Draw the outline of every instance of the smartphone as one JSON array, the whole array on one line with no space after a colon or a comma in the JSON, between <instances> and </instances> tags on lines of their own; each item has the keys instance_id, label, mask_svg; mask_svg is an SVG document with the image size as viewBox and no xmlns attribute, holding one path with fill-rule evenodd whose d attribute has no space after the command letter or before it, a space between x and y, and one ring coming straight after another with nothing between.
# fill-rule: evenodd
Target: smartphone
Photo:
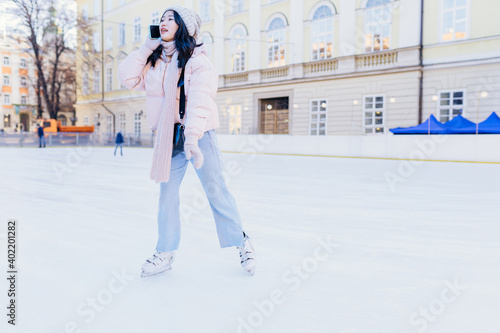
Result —
<instances>
[{"instance_id":1,"label":"smartphone","mask_svg":"<svg viewBox=\"0 0 500 333\"><path fill-rule=\"evenodd\" d=\"M149 37L152 39L157 39L161 37L159 25L150 25L150 33Z\"/></svg>"}]
</instances>

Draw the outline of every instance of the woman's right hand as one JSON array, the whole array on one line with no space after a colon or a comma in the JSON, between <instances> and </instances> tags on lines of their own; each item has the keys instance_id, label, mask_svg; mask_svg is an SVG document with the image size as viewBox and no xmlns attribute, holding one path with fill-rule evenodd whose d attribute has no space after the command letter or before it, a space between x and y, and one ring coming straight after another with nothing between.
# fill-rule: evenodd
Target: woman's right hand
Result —
<instances>
[{"instance_id":1,"label":"woman's right hand","mask_svg":"<svg viewBox=\"0 0 500 333\"><path fill-rule=\"evenodd\" d=\"M160 37L156 39L152 39L148 36L147 36L145 41L144 44L146 47L152 51L154 51L161 43L161 37Z\"/></svg>"}]
</instances>

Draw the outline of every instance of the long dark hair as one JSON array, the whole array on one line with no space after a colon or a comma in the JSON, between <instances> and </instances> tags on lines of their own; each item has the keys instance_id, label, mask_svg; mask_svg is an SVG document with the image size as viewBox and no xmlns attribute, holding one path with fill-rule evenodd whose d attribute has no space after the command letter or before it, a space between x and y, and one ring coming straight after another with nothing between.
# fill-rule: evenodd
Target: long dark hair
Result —
<instances>
[{"instance_id":1,"label":"long dark hair","mask_svg":"<svg viewBox=\"0 0 500 333\"><path fill-rule=\"evenodd\" d=\"M176 32L174 36L175 46L178 52L178 68L184 67L192 54L195 47L203 45L203 43L197 45L194 37L190 36L187 28L179 14L175 11L173 11L175 21L178 26L178 30ZM161 45L147 58L147 63L151 62L153 68L155 66L156 62L160 58L162 54L163 46ZM162 14L162 19L166 12L166 11Z\"/></svg>"}]
</instances>

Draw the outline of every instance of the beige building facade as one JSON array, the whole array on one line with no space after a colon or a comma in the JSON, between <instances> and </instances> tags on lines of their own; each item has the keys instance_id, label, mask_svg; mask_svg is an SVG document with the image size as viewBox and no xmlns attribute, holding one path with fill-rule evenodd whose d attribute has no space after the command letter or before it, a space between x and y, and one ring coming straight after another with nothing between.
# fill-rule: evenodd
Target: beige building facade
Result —
<instances>
[{"instance_id":1,"label":"beige building facade","mask_svg":"<svg viewBox=\"0 0 500 333\"><path fill-rule=\"evenodd\" d=\"M201 39L220 75L217 99L221 121L220 133L240 134L343 135L382 135L390 133L390 128L416 125L432 114L444 122L460 114L474 121L483 121L492 111L500 111L500 25L496 24L495 15L500 9L500 3L486 0L339 0L329 1L307 0L241 0L227 1L187 0L163 4L179 4L195 9L204 20ZM100 125L98 131L112 134L119 130L136 135L151 132L145 119L144 93L125 90L118 81L116 74L119 63L126 55L141 45L146 37L149 25L157 22L163 11L153 0L114 0L92 1L78 0L79 13L90 20L96 19L92 36L80 36L78 53L79 87L76 107L78 124ZM101 6L104 7L103 28L101 33Z\"/></svg>"}]
</instances>

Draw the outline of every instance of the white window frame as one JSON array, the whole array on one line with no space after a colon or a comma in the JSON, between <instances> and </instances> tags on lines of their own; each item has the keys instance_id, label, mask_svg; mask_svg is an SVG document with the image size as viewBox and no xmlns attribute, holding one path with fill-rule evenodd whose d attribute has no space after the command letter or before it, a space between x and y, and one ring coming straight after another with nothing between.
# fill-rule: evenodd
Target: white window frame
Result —
<instances>
[{"instance_id":1,"label":"white window frame","mask_svg":"<svg viewBox=\"0 0 500 333\"><path fill-rule=\"evenodd\" d=\"M101 70L99 69L94 69L93 78L93 92L96 93L100 93L101 91L101 81L100 83L101 77Z\"/></svg>"},{"instance_id":2,"label":"white window frame","mask_svg":"<svg viewBox=\"0 0 500 333\"><path fill-rule=\"evenodd\" d=\"M311 60L315 61L333 58L334 28L334 17L336 14L335 9L328 5L324 3L320 4L322 5L317 6L314 10L312 14L311 20ZM318 9L324 6L328 8L332 11L332 16L321 18L322 19L313 20L314 15ZM321 25L326 25L324 33L319 32ZM322 54L320 46L323 41L325 44L324 51ZM318 40L318 46L316 52L314 49L314 45L316 40ZM328 55L328 44L331 49L329 57ZM331 30L328 29L328 25L331 25ZM323 57L320 56L323 54Z\"/></svg>"},{"instance_id":3,"label":"white window frame","mask_svg":"<svg viewBox=\"0 0 500 333\"><path fill-rule=\"evenodd\" d=\"M94 118L94 126L96 126L97 128L99 121L99 117L96 113L93 118Z\"/></svg>"},{"instance_id":4,"label":"white window frame","mask_svg":"<svg viewBox=\"0 0 500 333\"><path fill-rule=\"evenodd\" d=\"M28 98L27 95L22 95L20 96L21 102L20 104L23 105L27 105Z\"/></svg>"},{"instance_id":5,"label":"white window frame","mask_svg":"<svg viewBox=\"0 0 500 333\"><path fill-rule=\"evenodd\" d=\"M466 95L466 89L450 89L448 90L442 90L438 91L437 110L437 117L438 121L443 122L449 121L455 117L459 114L465 117ZM462 112L455 115L453 115L453 109L458 109L453 107L453 100L455 99L452 94L462 92L462 103L461 108ZM450 105L446 106L442 106L441 103L442 99L440 95L444 93L450 93ZM443 121L441 119L446 116L441 114L441 111L447 109L449 112L447 116L447 120ZM458 99L460 98L455 98Z\"/></svg>"},{"instance_id":6,"label":"white window frame","mask_svg":"<svg viewBox=\"0 0 500 333\"><path fill-rule=\"evenodd\" d=\"M94 17L96 17L100 15L101 9L101 0L94 0Z\"/></svg>"},{"instance_id":7,"label":"white window frame","mask_svg":"<svg viewBox=\"0 0 500 333\"><path fill-rule=\"evenodd\" d=\"M278 16L274 16L269 19L267 34L267 67L270 68L285 66L286 64L286 32L287 28L286 24L286 19L280 15ZM280 18L285 26L282 28L273 30L269 30L269 28L274 19ZM281 54L283 54L283 59L281 59ZM276 55L278 56L276 59Z\"/></svg>"},{"instance_id":8,"label":"white window frame","mask_svg":"<svg viewBox=\"0 0 500 333\"><path fill-rule=\"evenodd\" d=\"M141 39L141 17L135 17L134 20L134 42L140 41Z\"/></svg>"},{"instance_id":9,"label":"white window frame","mask_svg":"<svg viewBox=\"0 0 500 333\"><path fill-rule=\"evenodd\" d=\"M83 116L83 124L84 126L88 126L89 124L89 117L90 116L87 115Z\"/></svg>"},{"instance_id":10,"label":"white window frame","mask_svg":"<svg viewBox=\"0 0 500 333\"><path fill-rule=\"evenodd\" d=\"M141 133L141 114L139 113L134 113L134 134L136 137L140 137Z\"/></svg>"},{"instance_id":11,"label":"white window frame","mask_svg":"<svg viewBox=\"0 0 500 333\"><path fill-rule=\"evenodd\" d=\"M393 27L392 22L393 11L392 10L392 3L389 3L373 7L365 8L364 15L364 39L363 52L366 53L386 51L391 49L392 39L392 31ZM380 50L375 50L375 35L372 35L370 43L372 44L370 50L367 50L366 43L368 37L368 33L371 28L375 29L381 26L380 46ZM375 11L382 10L382 14L386 10L389 12L388 19L384 21L375 19L368 21L367 16L371 14L372 18L379 17L383 17L383 15L377 15ZM389 40L387 48L384 48L384 39L386 36ZM385 24L388 24L388 34L384 35Z\"/></svg>"},{"instance_id":12,"label":"white window frame","mask_svg":"<svg viewBox=\"0 0 500 333\"><path fill-rule=\"evenodd\" d=\"M21 76L20 79L20 87L28 87L28 80L26 76Z\"/></svg>"},{"instance_id":13,"label":"white window frame","mask_svg":"<svg viewBox=\"0 0 500 333\"><path fill-rule=\"evenodd\" d=\"M204 32L202 35L202 41L205 47L205 49L207 53L208 58L212 61L213 47L213 39L212 35L208 32Z\"/></svg>"},{"instance_id":14,"label":"white window frame","mask_svg":"<svg viewBox=\"0 0 500 333\"><path fill-rule=\"evenodd\" d=\"M11 94L7 93L2 94L4 95L3 102L4 105L11 105L11 100L10 95Z\"/></svg>"},{"instance_id":15,"label":"white window frame","mask_svg":"<svg viewBox=\"0 0 500 333\"><path fill-rule=\"evenodd\" d=\"M363 135L370 134L385 134L386 132L385 124L386 110L386 96L383 94L376 94L372 95L367 95L363 96ZM382 124L376 124L375 121L377 116L375 112L382 112ZM373 118L372 124L368 125L366 123L366 113L372 112L372 120ZM377 101L375 100L379 97L382 97L382 108L378 109L376 107ZM373 106L372 108L368 109L366 99L369 98L373 98L372 102ZM373 129L372 133L367 133L366 129ZM377 128L381 128L383 132L376 132Z\"/></svg>"},{"instance_id":16,"label":"white window frame","mask_svg":"<svg viewBox=\"0 0 500 333\"><path fill-rule=\"evenodd\" d=\"M113 30L112 26L105 28L105 49L107 50L111 50L113 47Z\"/></svg>"},{"instance_id":17,"label":"white window frame","mask_svg":"<svg viewBox=\"0 0 500 333\"><path fill-rule=\"evenodd\" d=\"M206 22L211 20L211 1L209 0L200 0L200 4L199 2L200 8L199 15L203 22Z\"/></svg>"},{"instance_id":18,"label":"white window frame","mask_svg":"<svg viewBox=\"0 0 500 333\"><path fill-rule=\"evenodd\" d=\"M310 99L309 118L309 125L308 129L309 135L313 136L322 136L327 135L328 113L328 98L320 98L318 99ZM324 133L320 135L320 126L324 122ZM313 103L317 103L318 110L316 111L313 110ZM325 111L321 110L322 106L322 102L326 103ZM315 135L313 132L313 127L315 124ZM321 117L324 114L324 119L322 122ZM313 120L313 116L317 116L315 121Z\"/></svg>"},{"instance_id":19,"label":"white window frame","mask_svg":"<svg viewBox=\"0 0 500 333\"><path fill-rule=\"evenodd\" d=\"M20 61L20 68L27 68L27 60L23 58L21 58Z\"/></svg>"},{"instance_id":20,"label":"white window frame","mask_svg":"<svg viewBox=\"0 0 500 333\"><path fill-rule=\"evenodd\" d=\"M246 35L247 35L245 27L242 25L238 25L233 28L231 34L230 33L231 38L230 43L230 52L231 70L233 73L240 72L244 72L246 69ZM240 31L242 34L239 38L235 38L235 34Z\"/></svg>"},{"instance_id":21,"label":"white window frame","mask_svg":"<svg viewBox=\"0 0 500 333\"><path fill-rule=\"evenodd\" d=\"M111 135L113 131L113 125L112 121L113 119L111 114L107 114L106 117L106 134Z\"/></svg>"},{"instance_id":22,"label":"white window frame","mask_svg":"<svg viewBox=\"0 0 500 333\"><path fill-rule=\"evenodd\" d=\"M111 65L107 65L106 68L105 78L106 82L105 91L112 91L113 89L113 66Z\"/></svg>"},{"instance_id":23,"label":"white window frame","mask_svg":"<svg viewBox=\"0 0 500 333\"><path fill-rule=\"evenodd\" d=\"M93 46L94 52L100 52L101 50L101 37L100 32L96 31L93 34Z\"/></svg>"},{"instance_id":24,"label":"white window frame","mask_svg":"<svg viewBox=\"0 0 500 333\"><path fill-rule=\"evenodd\" d=\"M242 105L229 105L227 109L228 121L228 134L234 135L238 135L241 134L242 126Z\"/></svg>"},{"instance_id":25,"label":"white window frame","mask_svg":"<svg viewBox=\"0 0 500 333\"><path fill-rule=\"evenodd\" d=\"M9 67L11 66L10 63L10 57L8 56L3 56L3 66Z\"/></svg>"},{"instance_id":26,"label":"white window frame","mask_svg":"<svg viewBox=\"0 0 500 333\"><path fill-rule=\"evenodd\" d=\"M158 11L151 13L151 24L154 25L159 25L160 17L160 13Z\"/></svg>"},{"instance_id":27,"label":"white window frame","mask_svg":"<svg viewBox=\"0 0 500 333\"><path fill-rule=\"evenodd\" d=\"M119 129L122 133L123 135L126 131L126 114L124 113L122 113L118 115L119 117Z\"/></svg>"},{"instance_id":28,"label":"white window frame","mask_svg":"<svg viewBox=\"0 0 500 333\"><path fill-rule=\"evenodd\" d=\"M82 76L82 95L88 95L89 93L89 74L87 70L84 70Z\"/></svg>"},{"instance_id":29,"label":"white window frame","mask_svg":"<svg viewBox=\"0 0 500 333\"><path fill-rule=\"evenodd\" d=\"M113 8L113 0L106 0L106 11L111 11Z\"/></svg>"},{"instance_id":30,"label":"white window frame","mask_svg":"<svg viewBox=\"0 0 500 333\"><path fill-rule=\"evenodd\" d=\"M460 9L465 9L466 12L465 17L465 34L464 38L456 38L454 33L451 40L444 40L443 36L444 24L444 17L445 13L449 11L445 11L444 6L444 0L439 0L439 21L438 40L443 43L446 43L456 41L465 40L469 38L470 27L471 17L470 18L471 12L471 0L465 0L466 2L465 6L460 7L456 8L456 1L458 0L453 0L455 5L452 11L453 13L453 25L455 29L456 22L457 23L455 19L456 15L456 11Z\"/></svg>"},{"instance_id":31,"label":"white window frame","mask_svg":"<svg viewBox=\"0 0 500 333\"><path fill-rule=\"evenodd\" d=\"M9 74L3 74L3 85L6 86L11 86L11 79Z\"/></svg>"},{"instance_id":32,"label":"white window frame","mask_svg":"<svg viewBox=\"0 0 500 333\"><path fill-rule=\"evenodd\" d=\"M232 12L233 14L241 12L244 10L244 4L245 6L244 0L232 0Z\"/></svg>"},{"instance_id":33,"label":"white window frame","mask_svg":"<svg viewBox=\"0 0 500 333\"><path fill-rule=\"evenodd\" d=\"M126 24L122 22L122 23L119 24L119 32L118 41L118 45L121 46L125 45L126 41Z\"/></svg>"},{"instance_id":34,"label":"white window frame","mask_svg":"<svg viewBox=\"0 0 500 333\"><path fill-rule=\"evenodd\" d=\"M83 20L87 21L89 17L89 6L88 4L84 4L82 7L82 16Z\"/></svg>"}]
</instances>

